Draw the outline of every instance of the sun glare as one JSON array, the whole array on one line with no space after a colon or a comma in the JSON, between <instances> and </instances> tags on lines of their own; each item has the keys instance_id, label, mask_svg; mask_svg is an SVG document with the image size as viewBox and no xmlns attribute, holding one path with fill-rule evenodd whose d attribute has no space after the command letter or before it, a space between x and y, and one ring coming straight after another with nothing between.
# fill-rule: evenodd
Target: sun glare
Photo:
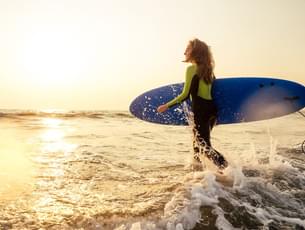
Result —
<instances>
[{"instance_id":1,"label":"sun glare","mask_svg":"<svg viewBox=\"0 0 305 230\"><path fill-rule=\"evenodd\" d=\"M50 29L31 33L25 38L23 46L21 62L25 74L31 83L42 86L55 87L67 86L73 84L79 84L85 74L84 72L90 71L90 65L94 60L94 53L93 49L88 49L84 47L84 45L79 37L73 35L73 33L66 33L63 31L48 28Z\"/></svg>"},{"instance_id":2,"label":"sun glare","mask_svg":"<svg viewBox=\"0 0 305 230\"><path fill-rule=\"evenodd\" d=\"M71 152L76 148L76 144L66 143L65 138L67 130L61 126L63 122L63 120L54 118L45 118L41 120L41 122L46 128L42 134L41 132L40 138L43 144L42 149L43 152L63 152L67 153Z\"/></svg>"}]
</instances>

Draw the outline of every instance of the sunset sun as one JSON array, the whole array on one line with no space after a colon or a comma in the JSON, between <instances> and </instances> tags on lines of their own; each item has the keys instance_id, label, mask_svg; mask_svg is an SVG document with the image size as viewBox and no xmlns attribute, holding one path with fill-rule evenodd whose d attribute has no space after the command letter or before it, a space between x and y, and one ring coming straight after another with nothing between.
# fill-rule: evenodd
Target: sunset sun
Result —
<instances>
[{"instance_id":1,"label":"sunset sun","mask_svg":"<svg viewBox=\"0 0 305 230\"><path fill-rule=\"evenodd\" d=\"M82 43L81 39L63 31L50 30L48 31L39 31L26 38L24 41L21 57L21 65L24 69L24 72L29 80L34 83L41 85L56 86L66 86L72 84L78 84L82 77L84 72L88 72L94 55L92 50L85 47Z\"/></svg>"}]
</instances>

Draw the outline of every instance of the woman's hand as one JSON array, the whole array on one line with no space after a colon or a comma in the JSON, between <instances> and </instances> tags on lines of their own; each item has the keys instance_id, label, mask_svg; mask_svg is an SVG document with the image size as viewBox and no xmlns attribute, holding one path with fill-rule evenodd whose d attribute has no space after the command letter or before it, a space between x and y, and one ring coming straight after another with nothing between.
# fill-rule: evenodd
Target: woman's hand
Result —
<instances>
[{"instance_id":1,"label":"woman's hand","mask_svg":"<svg viewBox=\"0 0 305 230\"><path fill-rule=\"evenodd\" d=\"M161 113L165 112L168 108L169 107L165 104L162 105L157 108L157 110L160 114Z\"/></svg>"}]
</instances>

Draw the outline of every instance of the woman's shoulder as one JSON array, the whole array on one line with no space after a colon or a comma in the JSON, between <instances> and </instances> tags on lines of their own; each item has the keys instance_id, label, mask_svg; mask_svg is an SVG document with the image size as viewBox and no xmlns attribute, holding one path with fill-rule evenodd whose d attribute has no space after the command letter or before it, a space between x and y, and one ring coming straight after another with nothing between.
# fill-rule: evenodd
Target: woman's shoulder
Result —
<instances>
[{"instance_id":1,"label":"woman's shoulder","mask_svg":"<svg viewBox=\"0 0 305 230\"><path fill-rule=\"evenodd\" d=\"M194 64L189 65L187 66L187 70L193 70L197 69L197 66Z\"/></svg>"},{"instance_id":2,"label":"woman's shoulder","mask_svg":"<svg viewBox=\"0 0 305 230\"><path fill-rule=\"evenodd\" d=\"M193 64L188 66L187 66L186 70L188 73L192 73L196 72L197 68L197 66Z\"/></svg>"},{"instance_id":3,"label":"woman's shoulder","mask_svg":"<svg viewBox=\"0 0 305 230\"><path fill-rule=\"evenodd\" d=\"M191 80L196 73L197 69L198 68L194 65L189 65L186 70L186 77L187 81L191 81Z\"/></svg>"}]
</instances>

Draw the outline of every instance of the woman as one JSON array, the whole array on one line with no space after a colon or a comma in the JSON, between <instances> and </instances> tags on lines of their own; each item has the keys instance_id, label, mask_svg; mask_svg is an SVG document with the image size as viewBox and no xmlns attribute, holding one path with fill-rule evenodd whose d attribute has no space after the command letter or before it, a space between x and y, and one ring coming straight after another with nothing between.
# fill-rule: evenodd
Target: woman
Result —
<instances>
[{"instance_id":1,"label":"woman","mask_svg":"<svg viewBox=\"0 0 305 230\"><path fill-rule=\"evenodd\" d=\"M202 41L195 39L190 41L185 51L185 62L191 63L191 65L187 67L184 87L182 93L169 102L158 107L157 111L161 113L165 111L169 108L179 103L181 103L189 97L191 97L192 103L192 109L194 116L194 140L193 144L194 150L194 158L197 162L201 163L199 156L201 153L206 155L220 169L227 168L228 164L224 157L218 152L212 148L210 140L210 133L216 121L217 111L212 99L211 92L212 84L215 78L213 71L214 67L213 58L208 46Z\"/></svg>"}]
</instances>

